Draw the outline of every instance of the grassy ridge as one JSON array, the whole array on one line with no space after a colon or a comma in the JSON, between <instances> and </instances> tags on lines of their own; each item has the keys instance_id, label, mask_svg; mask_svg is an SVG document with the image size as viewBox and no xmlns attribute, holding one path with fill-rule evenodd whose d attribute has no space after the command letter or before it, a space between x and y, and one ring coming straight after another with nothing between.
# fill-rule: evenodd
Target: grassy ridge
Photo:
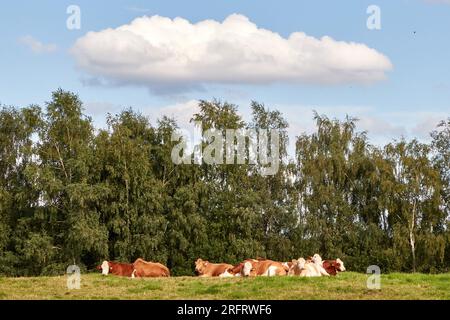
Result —
<instances>
[{"instance_id":1,"label":"grassy ridge","mask_svg":"<svg viewBox=\"0 0 450 320\"><path fill-rule=\"evenodd\" d=\"M293 277L253 278L230 278L222 279L183 277L159 279L132 279L109 276L105 277L99 274L91 274L81 275L81 290L68 290L66 285L67 277L11 278L0 278L0 299L150 299L301 299L450 299L450 274L429 275L423 274L405 274L397 273L382 275L381 290L368 290L366 284L368 275L350 272L345 272L336 277L306 278Z\"/></svg>"}]
</instances>

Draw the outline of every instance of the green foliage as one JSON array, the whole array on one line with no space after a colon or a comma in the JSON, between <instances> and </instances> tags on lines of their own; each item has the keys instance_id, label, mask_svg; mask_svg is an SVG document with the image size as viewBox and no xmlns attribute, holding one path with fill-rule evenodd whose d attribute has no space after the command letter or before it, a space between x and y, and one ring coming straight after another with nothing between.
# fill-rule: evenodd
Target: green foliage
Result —
<instances>
[{"instance_id":1,"label":"green foliage","mask_svg":"<svg viewBox=\"0 0 450 320\"><path fill-rule=\"evenodd\" d=\"M67 266L75 263L85 270L91 269L105 259L129 262L139 257L167 264L174 275L192 275L196 258L236 263L246 258L266 257L281 261L310 256L317 252L326 258L342 258L349 270L364 271L369 265L378 264L384 272L404 271L435 272L448 271L450 263L450 120L443 121L433 133L431 144L402 140L380 147L370 145L365 132L357 132L355 119L349 117L340 121L316 114L316 131L311 134L298 134L295 159L288 161L288 123L281 113L256 102L251 103L252 119L247 124L239 114L237 106L216 100L199 102L199 112L191 119L202 122L203 129L277 129L280 133L279 171L271 176L261 176L259 164L175 165L171 159L172 149L177 142L171 142L171 136L178 128L175 120L163 116L152 125L149 119L129 109L107 117L108 128L96 131L90 118L84 115L83 105L77 95L58 89L43 109L37 106L19 109L6 106L0 110L0 274L15 276L50 275L64 274Z\"/></svg>"}]
</instances>

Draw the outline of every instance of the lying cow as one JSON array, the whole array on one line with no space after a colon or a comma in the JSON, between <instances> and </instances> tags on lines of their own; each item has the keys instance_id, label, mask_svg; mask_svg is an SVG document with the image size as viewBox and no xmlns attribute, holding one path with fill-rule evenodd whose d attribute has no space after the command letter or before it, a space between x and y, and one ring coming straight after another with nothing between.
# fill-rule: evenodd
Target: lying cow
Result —
<instances>
[{"instance_id":1,"label":"lying cow","mask_svg":"<svg viewBox=\"0 0 450 320\"><path fill-rule=\"evenodd\" d=\"M288 273L289 276L296 276L307 277L314 276L316 275L315 270L311 270L310 267L306 267L310 264L303 258L298 258L300 259L293 259L291 265L290 269Z\"/></svg>"},{"instance_id":2,"label":"lying cow","mask_svg":"<svg viewBox=\"0 0 450 320\"><path fill-rule=\"evenodd\" d=\"M329 274L334 276L337 275L338 272L343 272L346 270L344 264L342 260L338 258L339 259L333 260L327 260L323 261L323 267L326 271Z\"/></svg>"},{"instance_id":3,"label":"lying cow","mask_svg":"<svg viewBox=\"0 0 450 320\"><path fill-rule=\"evenodd\" d=\"M323 266L323 261L320 255L318 254L314 254L314 255L311 260L312 260L312 262L316 268L320 273L320 274L325 276L329 276L329 275Z\"/></svg>"},{"instance_id":4,"label":"lying cow","mask_svg":"<svg viewBox=\"0 0 450 320\"><path fill-rule=\"evenodd\" d=\"M132 273L132 277L170 277L170 272L168 268L160 263L149 262L145 261L144 260L139 258L133 263L134 269Z\"/></svg>"},{"instance_id":5,"label":"lying cow","mask_svg":"<svg viewBox=\"0 0 450 320\"><path fill-rule=\"evenodd\" d=\"M199 258L195 263L195 270L198 276L201 277L230 277L235 276L230 272L233 268L233 266L229 264L223 263L210 263L209 261L205 261Z\"/></svg>"},{"instance_id":6,"label":"lying cow","mask_svg":"<svg viewBox=\"0 0 450 320\"><path fill-rule=\"evenodd\" d=\"M283 262L282 264L284 268L288 271L292 268L293 264L293 262Z\"/></svg>"},{"instance_id":7,"label":"lying cow","mask_svg":"<svg viewBox=\"0 0 450 320\"><path fill-rule=\"evenodd\" d=\"M134 279L134 273L133 275L134 268L133 264L120 263L105 261L99 266L97 266L97 270L101 270L103 275L113 274L114 275L128 277L133 277Z\"/></svg>"},{"instance_id":8,"label":"lying cow","mask_svg":"<svg viewBox=\"0 0 450 320\"><path fill-rule=\"evenodd\" d=\"M292 260L292 266L288 273L290 275L296 275L302 277L312 277L329 276L329 275L323 266L322 260L320 256L317 254L310 259L306 260L302 258Z\"/></svg>"},{"instance_id":9,"label":"lying cow","mask_svg":"<svg viewBox=\"0 0 450 320\"><path fill-rule=\"evenodd\" d=\"M234 267L231 271L231 273L242 276L246 277L251 276L282 276L287 274L288 268L283 263L265 259L257 259L259 260L252 259L248 259Z\"/></svg>"},{"instance_id":10,"label":"lying cow","mask_svg":"<svg viewBox=\"0 0 450 320\"><path fill-rule=\"evenodd\" d=\"M237 276L257 276L255 267L258 262L259 264L259 260L252 259L248 259L236 265L229 271L232 275Z\"/></svg>"}]
</instances>

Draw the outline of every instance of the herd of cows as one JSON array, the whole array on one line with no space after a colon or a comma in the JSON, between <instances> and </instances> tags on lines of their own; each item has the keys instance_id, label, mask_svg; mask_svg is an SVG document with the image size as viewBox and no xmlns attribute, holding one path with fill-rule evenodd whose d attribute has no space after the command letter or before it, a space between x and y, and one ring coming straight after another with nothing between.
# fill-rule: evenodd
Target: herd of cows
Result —
<instances>
[{"instance_id":1,"label":"herd of cows","mask_svg":"<svg viewBox=\"0 0 450 320\"><path fill-rule=\"evenodd\" d=\"M338 273L346 270L343 261L339 259L331 260L322 260L319 254L315 255L306 259L303 258L295 259L290 262L279 262L261 258L255 259L248 259L236 265L224 263L213 263L199 259L195 263L195 270L198 276L203 277L229 277L240 276L244 277L255 276L294 276L307 277L334 276ZM162 264L158 263L144 261L143 259L137 259L134 263L130 264L105 261L97 268L104 275L110 274L114 275L134 278L151 277L170 277L170 272L168 268Z\"/></svg>"}]
</instances>

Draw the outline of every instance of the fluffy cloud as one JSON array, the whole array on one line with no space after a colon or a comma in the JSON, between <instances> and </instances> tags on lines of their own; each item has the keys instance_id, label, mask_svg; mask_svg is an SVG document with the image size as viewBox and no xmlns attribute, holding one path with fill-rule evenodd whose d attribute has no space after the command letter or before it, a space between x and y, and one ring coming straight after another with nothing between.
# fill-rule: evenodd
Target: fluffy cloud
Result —
<instances>
[{"instance_id":1,"label":"fluffy cloud","mask_svg":"<svg viewBox=\"0 0 450 320\"><path fill-rule=\"evenodd\" d=\"M79 67L91 76L101 78L115 84L129 84L146 86L156 91L198 89L204 84L218 83L223 84L235 83L240 84L265 84L278 82L323 84L370 83L383 80L392 66L390 60L384 55L361 43L338 41L326 36L318 39L301 32L295 32L285 38L270 30L259 28L246 17L238 14L232 14L221 23L211 20L205 20L194 24L182 18L171 19L159 16L137 18L129 24L97 32L90 32L77 40L71 51Z\"/></svg>"},{"instance_id":2,"label":"fluffy cloud","mask_svg":"<svg viewBox=\"0 0 450 320\"><path fill-rule=\"evenodd\" d=\"M33 37L29 35L28 35L20 38L19 37L19 42L24 45L28 47L35 53L49 53L53 52L57 50L57 46L54 44L45 44L41 42Z\"/></svg>"}]
</instances>

